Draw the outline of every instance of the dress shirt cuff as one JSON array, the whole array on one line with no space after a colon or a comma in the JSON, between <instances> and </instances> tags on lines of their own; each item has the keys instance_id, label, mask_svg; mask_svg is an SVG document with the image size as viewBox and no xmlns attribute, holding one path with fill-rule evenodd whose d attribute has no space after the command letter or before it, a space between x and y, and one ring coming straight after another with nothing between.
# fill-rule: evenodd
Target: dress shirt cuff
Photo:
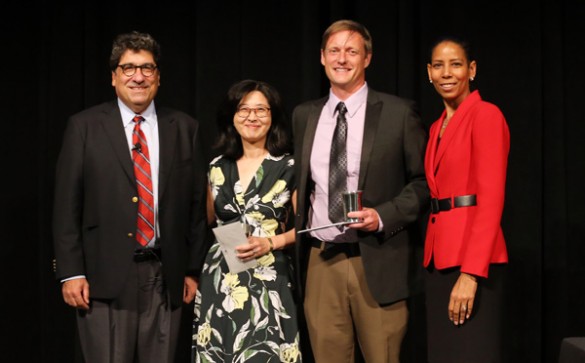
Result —
<instances>
[{"instance_id":1,"label":"dress shirt cuff","mask_svg":"<svg viewBox=\"0 0 585 363\"><path fill-rule=\"evenodd\" d=\"M376 212L378 218L379 224L379 226L377 232L382 232L383 230L384 225L382 219L380 217L379 213L374 209Z\"/></svg>"},{"instance_id":2,"label":"dress shirt cuff","mask_svg":"<svg viewBox=\"0 0 585 363\"><path fill-rule=\"evenodd\" d=\"M63 283L67 281L75 279L86 278L86 276L84 275L78 275L70 277L69 277L61 280L61 283Z\"/></svg>"}]
</instances>

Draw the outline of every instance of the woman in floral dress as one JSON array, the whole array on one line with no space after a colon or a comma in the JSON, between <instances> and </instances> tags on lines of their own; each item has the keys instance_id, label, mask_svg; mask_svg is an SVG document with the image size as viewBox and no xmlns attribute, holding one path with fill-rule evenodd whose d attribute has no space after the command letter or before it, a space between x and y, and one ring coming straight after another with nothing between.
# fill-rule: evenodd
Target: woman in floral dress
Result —
<instances>
[{"instance_id":1,"label":"woman in floral dress","mask_svg":"<svg viewBox=\"0 0 585 363\"><path fill-rule=\"evenodd\" d=\"M206 257L195 302L195 313L193 343L193 362L301 362L296 309L291 288L291 263L284 249L295 242L294 228L288 229L294 216L293 208L296 198L294 179L294 159L288 154L290 142L286 129L284 112L277 90L263 82L247 80L235 84L230 89L218 117L219 138L218 149L221 155L210 163L209 178L208 218L218 224L241 223L248 231L248 243L236 247L238 257L243 261L256 260L255 267L236 274L230 272L217 241L212 245Z\"/></svg>"}]
</instances>

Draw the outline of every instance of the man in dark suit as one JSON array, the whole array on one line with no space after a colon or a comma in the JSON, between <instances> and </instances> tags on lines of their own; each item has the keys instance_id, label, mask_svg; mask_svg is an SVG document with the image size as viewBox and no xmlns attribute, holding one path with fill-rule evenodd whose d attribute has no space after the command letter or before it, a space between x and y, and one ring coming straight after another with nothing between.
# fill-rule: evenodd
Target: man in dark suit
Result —
<instances>
[{"instance_id":1,"label":"man in dark suit","mask_svg":"<svg viewBox=\"0 0 585 363\"><path fill-rule=\"evenodd\" d=\"M197 288L197 279L205 254L205 175L202 155L199 150L197 121L184 113L154 106L154 101L160 82L159 58L160 46L149 34L134 32L118 36L114 41L110 59L112 82L118 100L91 107L69 118L56 170L56 184L53 221L56 277L62 284L62 294L66 303L77 309L77 321L83 355L87 362L173 362L181 318L181 305L193 301Z\"/></svg>"},{"instance_id":2,"label":"man in dark suit","mask_svg":"<svg viewBox=\"0 0 585 363\"><path fill-rule=\"evenodd\" d=\"M420 216L428 202L428 190L425 180L423 163L426 135L412 102L369 89L365 81L365 70L371 61L372 47L370 34L363 25L350 20L341 20L332 24L324 33L321 48L321 60L331 87L328 97L305 103L296 107L293 114L298 195L296 230L315 229L298 235L296 246L305 283L304 309L313 354L317 362L353 362L356 337L367 363L398 362L401 342L406 330L408 312L405 300L409 295L407 277L409 254L409 226ZM362 190L363 211L347 213L348 217L359 218L359 222L339 227L317 228L339 222L330 214L341 197L341 191L330 192L337 186L329 184L340 160L343 166L343 190ZM344 122L346 127L341 158L336 144L337 135ZM341 214L341 222L347 217Z\"/></svg>"}]
</instances>

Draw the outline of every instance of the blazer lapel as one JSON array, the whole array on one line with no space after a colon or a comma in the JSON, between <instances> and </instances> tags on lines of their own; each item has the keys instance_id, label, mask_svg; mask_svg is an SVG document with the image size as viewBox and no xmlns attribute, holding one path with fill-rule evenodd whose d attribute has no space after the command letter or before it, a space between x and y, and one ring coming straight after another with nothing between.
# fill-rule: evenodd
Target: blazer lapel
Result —
<instances>
[{"instance_id":1,"label":"blazer lapel","mask_svg":"<svg viewBox=\"0 0 585 363\"><path fill-rule=\"evenodd\" d=\"M475 104L481 101L481 98L477 90L471 93L459 106L457 110L452 117L444 133L438 146L437 152L434 163L434 173L436 174L441 160L445 153L449 144L453 140L454 136L460 128L462 124L468 120L468 114ZM440 119L441 121L445 115L445 111Z\"/></svg>"},{"instance_id":2,"label":"blazer lapel","mask_svg":"<svg viewBox=\"0 0 585 363\"><path fill-rule=\"evenodd\" d=\"M448 126L443 134L436 150L436 153L433 165L434 174L436 174L441 160L449 143L453 140L453 136L456 130L459 123L462 118L460 113L456 112L453 116L449 122ZM440 125L442 122L437 127L438 132L440 132ZM438 135L437 133L435 142L438 142ZM440 120L444 120L444 117L441 117Z\"/></svg>"},{"instance_id":3,"label":"blazer lapel","mask_svg":"<svg viewBox=\"0 0 585 363\"><path fill-rule=\"evenodd\" d=\"M438 138L440 130L440 123L436 121L431 127L429 134L429 141L427 147L425 158L425 171L429 187L432 191L436 191L435 177L438 164L435 164L435 160L437 155L437 143L439 142ZM441 120L442 116L438 119Z\"/></svg>"},{"instance_id":4,"label":"blazer lapel","mask_svg":"<svg viewBox=\"0 0 585 363\"><path fill-rule=\"evenodd\" d=\"M327 100L327 98L318 101L311 105L308 114L307 122L303 137L303 145L301 161L302 180L307 180L308 173L310 172L310 161L312 149L314 142L317 125L322 111L323 107Z\"/></svg>"},{"instance_id":5,"label":"blazer lapel","mask_svg":"<svg viewBox=\"0 0 585 363\"><path fill-rule=\"evenodd\" d=\"M114 102L108 105L112 106L105 110L103 119L101 121L107 135L112 144L112 148L117 156L123 169L131 182L135 185L134 169L125 132L123 126L124 124L117 106Z\"/></svg>"},{"instance_id":6,"label":"blazer lapel","mask_svg":"<svg viewBox=\"0 0 585 363\"><path fill-rule=\"evenodd\" d=\"M166 114L164 111L160 112L157 109L157 116L159 135L159 172L158 179L159 177L158 199L161 200L165 190L172 167L173 157L175 154L176 142L176 126L173 118Z\"/></svg>"},{"instance_id":7,"label":"blazer lapel","mask_svg":"<svg viewBox=\"0 0 585 363\"><path fill-rule=\"evenodd\" d=\"M376 95L375 91L370 89L368 92L368 97L366 109L362 148L360 160L360 168L358 184L358 189L363 190L364 188L365 178L372 151L375 138L379 123L383 104Z\"/></svg>"}]
</instances>

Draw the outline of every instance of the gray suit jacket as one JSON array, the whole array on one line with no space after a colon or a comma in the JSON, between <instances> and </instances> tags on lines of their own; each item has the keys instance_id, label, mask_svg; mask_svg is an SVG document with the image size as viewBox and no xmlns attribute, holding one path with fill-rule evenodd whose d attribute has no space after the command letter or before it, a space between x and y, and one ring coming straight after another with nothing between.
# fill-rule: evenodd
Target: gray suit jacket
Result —
<instances>
[{"instance_id":1,"label":"gray suit jacket","mask_svg":"<svg viewBox=\"0 0 585 363\"><path fill-rule=\"evenodd\" d=\"M358 232L361 254L369 288L379 305L388 304L407 298L409 294L407 278L410 249L408 227L421 215L428 203L428 190L424 173L424 154L427 141L427 135L412 102L390 95L377 92L369 88L368 94L358 188L363 191L363 206L376 209L384 225L383 231L378 233ZM298 197L296 219L296 230L305 229L310 206L309 197L313 188L310 172L310 158L317 124L327 98L307 102L296 107L293 113L293 130L295 142L295 159ZM296 242L297 270L302 275L298 277L304 285L306 263L309 247L305 240L307 234L299 234Z\"/></svg>"},{"instance_id":2,"label":"gray suit jacket","mask_svg":"<svg viewBox=\"0 0 585 363\"><path fill-rule=\"evenodd\" d=\"M134 237L136 230L137 206L133 199L137 192L132 162L117 102L111 101L88 109L70 117L65 133L57 165L53 220L56 277L60 280L74 275L85 275L89 281L91 298L112 299L118 296L123 287L133 262L133 251L138 245ZM156 110L158 119L160 154L158 209L164 279L170 294L173 306L180 306L182 301L184 278L186 274L199 275L205 254L205 198L206 188L204 163L198 140L198 123L185 113L162 108Z\"/></svg>"}]
</instances>

